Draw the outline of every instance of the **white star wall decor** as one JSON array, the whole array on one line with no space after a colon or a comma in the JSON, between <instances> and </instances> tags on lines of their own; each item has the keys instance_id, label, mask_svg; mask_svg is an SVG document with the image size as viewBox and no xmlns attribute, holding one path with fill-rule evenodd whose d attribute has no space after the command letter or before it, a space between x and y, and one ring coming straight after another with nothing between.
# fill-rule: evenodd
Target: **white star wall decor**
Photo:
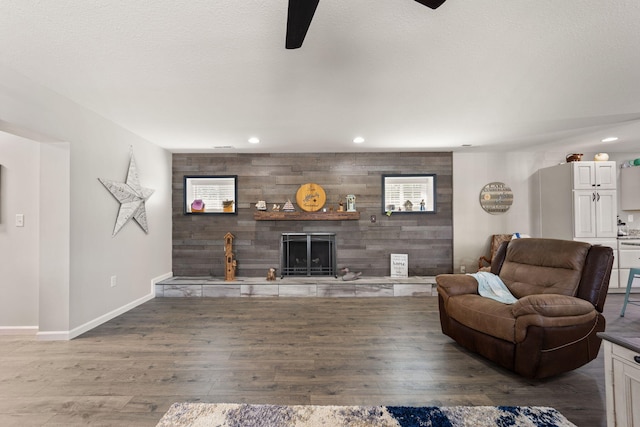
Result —
<instances>
[{"instance_id":1,"label":"white star wall decor","mask_svg":"<svg viewBox=\"0 0 640 427\"><path fill-rule=\"evenodd\" d=\"M133 154L133 150L131 150L129 167L127 177L125 183L99 178L98 179L107 189L120 203L120 207L113 232L112 237L116 235L125 224L132 218L136 221L145 232L148 233L148 228L145 205L146 200L153 194L154 190L141 187L139 180L136 163Z\"/></svg>"}]
</instances>

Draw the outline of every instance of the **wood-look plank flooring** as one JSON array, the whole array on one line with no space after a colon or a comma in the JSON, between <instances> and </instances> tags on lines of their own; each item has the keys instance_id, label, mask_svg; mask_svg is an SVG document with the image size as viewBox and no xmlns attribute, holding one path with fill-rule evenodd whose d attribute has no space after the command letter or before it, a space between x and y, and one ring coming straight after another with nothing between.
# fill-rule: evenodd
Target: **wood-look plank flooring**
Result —
<instances>
[{"instance_id":1,"label":"wood-look plank flooring","mask_svg":"<svg viewBox=\"0 0 640 427\"><path fill-rule=\"evenodd\" d=\"M220 299L156 298L69 342L42 342L30 337L0 336L0 426L65 425L154 426L172 403L180 401L336 405L538 405L555 407L578 426L605 426L604 362L602 356L581 369L542 381L525 380L461 348L440 332L436 297L399 297L393 298L263 298L234 298ZM609 295L605 309L609 332L640 330L640 307L628 306L625 318L618 317L623 295Z\"/></svg>"}]
</instances>

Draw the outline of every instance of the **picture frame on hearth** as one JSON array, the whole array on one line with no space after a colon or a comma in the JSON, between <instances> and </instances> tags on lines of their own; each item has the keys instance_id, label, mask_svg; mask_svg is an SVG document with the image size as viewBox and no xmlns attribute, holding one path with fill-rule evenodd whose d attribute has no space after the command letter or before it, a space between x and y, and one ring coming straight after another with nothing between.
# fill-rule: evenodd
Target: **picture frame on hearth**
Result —
<instances>
[{"instance_id":1,"label":"picture frame on hearth","mask_svg":"<svg viewBox=\"0 0 640 427\"><path fill-rule=\"evenodd\" d=\"M436 174L404 174L386 175L382 175L382 211L388 215L395 214L432 214L437 212L436 188L437 178Z\"/></svg>"},{"instance_id":2,"label":"picture frame on hearth","mask_svg":"<svg viewBox=\"0 0 640 427\"><path fill-rule=\"evenodd\" d=\"M221 175L219 176L184 176L183 195L183 206L184 214L189 215L216 214L238 214L237 202L238 196L237 175Z\"/></svg>"}]
</instances>

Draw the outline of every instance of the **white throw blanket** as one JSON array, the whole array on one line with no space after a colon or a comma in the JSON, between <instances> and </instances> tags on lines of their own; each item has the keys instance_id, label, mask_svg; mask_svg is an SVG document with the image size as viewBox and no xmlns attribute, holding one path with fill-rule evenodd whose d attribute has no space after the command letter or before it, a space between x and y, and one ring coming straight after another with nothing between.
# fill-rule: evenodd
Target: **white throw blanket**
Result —
<instances>
[{"instance_id":1,"label":"white throw blanket","mask_svg":"<svg viewBox=\"0 0 640 427\"><path fill-rule=\"evenodd\" d=\"M478 284L478 291L481 296L493 299L506 304L513 304L518 300L511 293L499 276L489 272L477 272L479 273L468 274L477 280Z\"/></svg>"}]
</instances>

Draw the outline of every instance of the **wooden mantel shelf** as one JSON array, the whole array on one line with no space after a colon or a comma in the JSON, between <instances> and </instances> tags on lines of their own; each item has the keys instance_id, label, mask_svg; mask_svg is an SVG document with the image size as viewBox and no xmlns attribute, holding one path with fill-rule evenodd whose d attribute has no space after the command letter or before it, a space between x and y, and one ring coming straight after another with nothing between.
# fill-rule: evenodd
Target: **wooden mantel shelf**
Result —
<instances>
[{"instance_id":1,"label":"wooden mantel shelf","mask_svg":"<svg viewBox=\"0 0 640 427\"><path fill-rule=\"evenodd\" d=\"M292 212L256 211L253 218L257 221L325 221L360 220L360 212Z\"/></svg>"}]
</instances>

